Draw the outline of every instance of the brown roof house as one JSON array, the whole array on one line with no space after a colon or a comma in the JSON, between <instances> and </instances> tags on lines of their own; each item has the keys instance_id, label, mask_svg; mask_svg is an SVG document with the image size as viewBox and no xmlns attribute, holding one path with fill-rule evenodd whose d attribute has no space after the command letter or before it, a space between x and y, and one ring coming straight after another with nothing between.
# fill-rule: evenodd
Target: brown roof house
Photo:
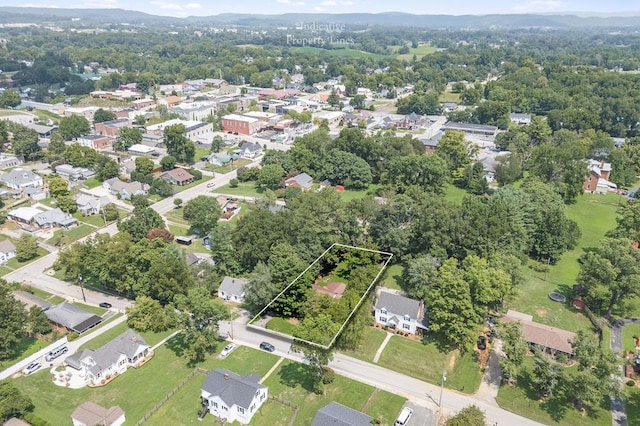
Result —
<instances>
[{"instance_id":1,"label":"brown roof house","mask_svg":"<svg viewBox=\"0 0 640 426\"><path fill-rule=\"evenodd\" d=\"M342 282L332 282L324 286L319 285L315 282L312 286L316 293L326 295L332 298L337 299L341 298L343 294L346 289L346 284Z\"/></svg>"},{"instance_id":2,"label":"brown roof house","mask_svg":"<svg viewBox=\"0 0 640 426\"><path fill-rule=\"evenodd\" d=\"M509 310L506 315L501 320L505 322L520 322L522 325L522 333L524 338L531 347L538 346L544 351L554 356L558 353L563 353L572 357L573 351L571 343L575 337L575 333L554 327L538 323L533 322L531 315L526 314L511 310Z\"/></svg>"},{"instance_id":3,"label":"brown roof house","mask_svg":"<svg viewBox=\"0 0 640 426\"><path fill-rule=\"evenodd\" d=\"M186 169L180 168L175 168L162 174L160 177L164 180L173 185L183 186L188 184L192 182L196 178L190 173Z\"/></svg>"},{"instance_id":4,"label":"brown roof house","mask_svg":"<svg viewBox=\"0 0 640 426\"><path fill-rule=\"evenodd\" d=\"M125 423L125 413L118 405L107 409L92 402L85 402L76 408L71 415L73 424L75 426L119 426Z\"/></svg>"}]
</instances>

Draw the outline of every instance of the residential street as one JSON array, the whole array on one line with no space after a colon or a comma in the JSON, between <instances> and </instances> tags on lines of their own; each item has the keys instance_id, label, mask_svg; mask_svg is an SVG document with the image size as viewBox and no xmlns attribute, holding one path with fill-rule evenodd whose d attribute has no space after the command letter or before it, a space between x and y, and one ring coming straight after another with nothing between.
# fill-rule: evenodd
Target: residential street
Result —
<instances>
[{"instance_id":1,"label":"residential street","mask_svg":"<svg viewBox=\"0 0 640 426\"><path fill-rule=\"evenodd\" d=\"M436 402L440 398L440 386L430 384L364 361L359 360L342 354L336 353L330 365L336 372L344 376L379 388L407 398L413 403L431 410L435 419L439 409ZM483 398L479 398L474 395L465 395L445 389L442 396L442 408L445 413L452 414L471 404L475 404L486 413L487 421L489 425L516 425L523 426L541 424L499 408L496 404L489 404ZM231 322L225 322L220 325L220 335L233 335L233 342L259 349L260 342L267 341L276 346L275 354L292 360L303 361L301 355L290 351L291 341L265 332L246 327L247 316L242 316Z\"/></svg>"}]
</instances>

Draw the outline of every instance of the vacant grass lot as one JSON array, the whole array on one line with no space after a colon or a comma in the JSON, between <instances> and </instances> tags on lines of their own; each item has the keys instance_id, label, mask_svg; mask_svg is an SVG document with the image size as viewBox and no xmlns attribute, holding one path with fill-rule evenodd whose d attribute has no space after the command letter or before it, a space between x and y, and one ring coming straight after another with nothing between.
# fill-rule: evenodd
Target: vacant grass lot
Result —
<instances>
[{"instance_id":1,"label":"vacant grass lot","mask_svg":"<svg viewBox=\"0 0 640 426\"><path fill-rule=\"evenodd\" d=\"M571 400L571 395L564 390L564 383L559 383L555 396L547 400L539 400L532 386L531 372L533 364L533 358L529 357L525 360L524 367L518 377L518 383L517 387L505 385L501 386L496 400L501 407L508 410L544 424L574 426L574 425L589 426L593 425L610 426L612 421L609 398L603 398L601 406L596 411L594 416L589 416L575 409ZM566 368L565 373L571 374L576 367Z\"/></svg>"},{"instance_id":2,"label":"vacant grass lot","mask_svg":"<svg viewBox=\"0 0 640 426\"><path fill-rule=\"evenodd\" d=\"M447 373L446 387L465 393L472 394L478 389L482 376L471 351L462 356L458 350L448 352L441 349L436 341L430 340L426 344L396 335L392 337L383 351L378 364L389 369L402 373L433 384L440 384L443 372Z\"/></svg>"},{"instance_id":3,"label":"vacant grass lot","mask_svg":"<svg viewBox=\"0 0 640 426\"><path fill-rule=\"evenodd\" d=\"M384 340L387 333L386 331L373 327L367 327L364 332L364 336L360 344L356 350L352 350L344 351L345 354L362 360L368 362L373 362L375 354Z\"/></svg>"},{"instance_id":4,"label":"vacant grass lot","mask_svg":"<svg viewBox=\"0 0 640 426\"><path fill-rule=\"evenodd\" d=\"M15 257L9 260L6 264L7 267L15 270L16 269L20 268L34 261L47 254L48 254L48 251L44 249L39 247L37 251L37 256L27 261L22 262L18 261Z\"/></svg>"},{"instance_id":5,"label":"vacant grass lot","mask_svg":"<svg viewBox=\"0 0 640 426\"><path fill-rule=\"evenodd\" d=\"M413 56L415 55L418 61L424 56L431 54L437 51L437 48L428 44L419 44L416 48L410 47L408 54L398 54L397 57L400 60L412 60Z\"/></svg>"},{"instance_id":6,"label":"vacant grass lot","mask_svg":"<svg viewBox=\"0 0 640 426\"><path fill-rule=\"evenodd\" d=\"M340 192L341 199L344 201L350 201L356 199L360 199L364 198L368 196L375 196L376 192L380 187L382 185L376 184L371 184L365 189L359 190L355 190L351 189Z\"/></svg>"},{"instance_id":7,"label":"vacant grass lot","mask_svg":"<svg viewBox=\"0 0 640 426\"><path fill-rule=\"evenodd\" d=\"M288 320L284 318L279 317L275 317L270 320L265 325L266 329L275 331L292 336L293 336L295 331L297 327L292 321L293 320Z\"/></svg>"},{"instance_id":8,"label":"vacant grass lot","mask_svg":"<svg viewBox=\"0 0 640 426\"><path fill-rule=\"evenodd\" d=\"M469 195L465 190L457 187L451 184L446 184L444 190L444 196L447 201L460 205L465 197Z\"/></svg>"},{"instance_id":9,"label":"vacant grass lot","mask_svg":"<svg viewBox=\"0 0 640 426\"><path fill-rule=\"evenodd\" d=\"M374 392L374 387L364 384L336 375L333 383L324 387L324 395L317 395L311 392L311 376L315 373L309 366L291 361L284 361L265 382L269 389L269 393L299 406L300 410L293 425L307 426L311 424L313 418L318 410L330 402L335 401L360 411L364 408L367 402ZM405 399L381 390L371 402L366 414L373 415L379 414L383 425L391 425L404 403ZM282 405L272 401L268 401L254 419L253 425L287 425L289 418L281 416L289 410L284 410Z\"/></svg>"},{"instance_id":10,"label":"vacant grass lot","mask_svg":"<svg viewBox=\"0 0 640 426\"><path fill-rule=\"evenodd\" d=\"M214 192L220 194L241 196L254 197L259 197L263 196L264 192L263 188L257 189L255 186L255 182L250 181L248 182L240 182L236 188L231 188L228 184L215 189Z\"/></svg>"}]
</instances>

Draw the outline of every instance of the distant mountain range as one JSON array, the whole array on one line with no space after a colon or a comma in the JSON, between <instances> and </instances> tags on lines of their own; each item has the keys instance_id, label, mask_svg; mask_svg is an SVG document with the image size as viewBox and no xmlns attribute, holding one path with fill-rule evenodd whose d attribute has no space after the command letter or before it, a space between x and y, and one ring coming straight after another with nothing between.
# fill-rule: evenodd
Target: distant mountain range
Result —
<instances>
[{"instance_id":1,"label":"distant mountain range","mask_svg":"<svg viewBox=\"0 0 640 426\"><path fill-rule=\"evenodd\" d=\"M216 24L246 26L293 26L297 23L326 22L349 25L377 25L428 28L542 28L568 29L573 28L640 27L640 15L607 17L585 12L574 14L503 14L481 15L419 15L397 12L373 14L369 13L327 14L294 13L275 15L241 14L229 13L211 16L179 18L153 15L141 12L119 9L74 9L52 8L0 7L0 23L48 23L58 23L69 22L73 19L85 24L122 24L153 24L157 23L183 25L188 24Z\"/></svg>"}]
</instances>

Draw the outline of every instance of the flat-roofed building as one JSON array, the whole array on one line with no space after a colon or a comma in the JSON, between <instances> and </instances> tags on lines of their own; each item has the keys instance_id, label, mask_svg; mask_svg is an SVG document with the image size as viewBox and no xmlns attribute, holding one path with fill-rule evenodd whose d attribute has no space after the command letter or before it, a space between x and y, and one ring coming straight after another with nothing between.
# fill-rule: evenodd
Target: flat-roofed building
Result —
<instances>
[{"instance_id":1,"label":"flat-roofed building","mask_svg":"<svg viewBox=\"0 0 640 426\"><path fill-rule=\"evenodd\" d=\"M264 122L257 118L249 117L236 114L230 114L222 117L222 127L225 132L230 132L247 135L252 135L258 132L265 124Z\"/></svg>"}]
</instances>

